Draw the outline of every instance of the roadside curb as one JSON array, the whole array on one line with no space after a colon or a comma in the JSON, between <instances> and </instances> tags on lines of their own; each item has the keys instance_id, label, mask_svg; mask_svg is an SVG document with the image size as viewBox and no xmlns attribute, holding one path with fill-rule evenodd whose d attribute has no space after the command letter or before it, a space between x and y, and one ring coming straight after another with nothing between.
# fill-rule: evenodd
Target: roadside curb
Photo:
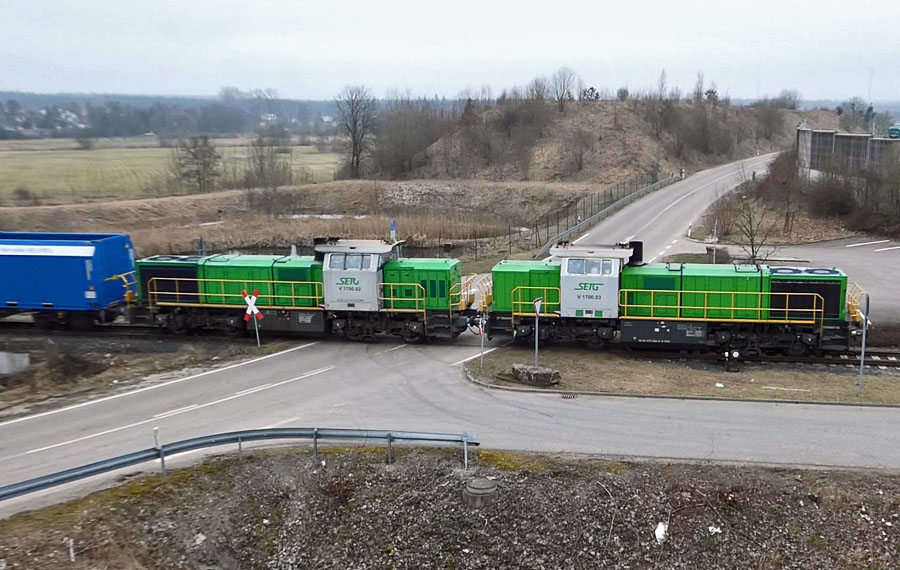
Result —
<instances>
[{"instance_id":1,"label":"roadside curb","mask_svg":"<svg viewBox=\"0 0 900 570\"><path fill-rule=\"evenodd\" d=\"M524 393L537 393L557 396L566 395L609 397L639 399L685 400L754 403L765 403L803 405L822 405L848 407L868 407L877 408L900 409L900 404L861 403L818 401L787 399L748 399L708 396L682 396L658 394L645 394L614 392L563 390L544 389L524 387L504 386L492 384L483 377L472 372L468 368L464 368L466 378L475 385L488 389Z\"/></svg>"},{"instance_id":2,"label":"roadside curb","mask_svg":"<svg viewBox=\"0 0 900 570\"><path fill-rule=\"evenodd\" d=\"M799 247L809 245L821 244L849 239L858 238L862 239L865 236L843 236L845 237L829 238L820 240L796 243L770 244L763 244L764 246L775 247ZM730 246L741 247L743 244L737 243L715 242L715 243L690 237L684 237L685 240L693 243L712 246Z\"/></svg>"}]
</instances>

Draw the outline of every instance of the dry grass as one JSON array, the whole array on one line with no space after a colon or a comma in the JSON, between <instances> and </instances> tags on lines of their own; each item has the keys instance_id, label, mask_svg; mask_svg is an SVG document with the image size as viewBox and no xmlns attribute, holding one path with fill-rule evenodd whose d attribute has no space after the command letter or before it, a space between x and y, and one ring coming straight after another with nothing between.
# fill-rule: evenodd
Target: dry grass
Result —
<instances>
[{"instance_id":1,"label":"dry grass","mask_svg":"<svg viewBox=\"0 0 900 570\"><path fill-rule=\"evenodd\" d=\"M127 146L111 148L101 145L92 150L80 150L61 145L76 144L73 142L53 141L19 141L36 144L18 147L9 145L0 146L0 204L15 205L22 203L15 193L18 188L26 189L42 203L69 203L110 198L131 198L166 193L166 169L172 158L173 149L154 146ZM315 183L332 180L340 158L337 154L316 152L315 147L291 147L290 162L295 179ZM248 146L220 146L223 172L241 172L248 166L250 153ZM242 142L233 139L229 142Z\"/></svg>"},{"instance_id":2,"label":"dry grass","mask_svg":"<svg viewBox=\"0 0 900 570\"><path fill-rule=\"evenodd\" d=\"M529 226L526 216L558 209L593 191L590 185L577 184L422 181L391 182L342 181L282 189L277 193L271 210L281 216L273 218L257 214L262 208L250 204L261 201L260 191L252 201L246 191L225 191L206 194L48 206L25 206L0 208L0 226L9 231L80 231L123 232L131 234L141 256L155 253L194 251L195 243L201 236L212 249L235 249L243 247L288 247L315 235L333 235L345 237L387 237L391 218L398 221L398 237L434 247L448 241L478 239L481 247L509 252L507 233L513 228L515 250L531 246L528 232L516 233L516 227ZM470 243L464 250L453 249L453 257L474 258L474 246ZM293 219L292 215L314 216L322 214L345 216L340 220L323 220L311 217ZM369 216L357 221L353 216Z\"/></svg>"},{"instance_id":3,"label":"dry grass","mask_svg":"<svg viewBox=\"0 0 900 570\"><path fill-rule=\"evenodd\" d=\"M698 396L746 399L775 399L838 402L900 404L900 378L895 374L867 375L864 394L858 394L856 368L797 367L766 364L746 364L740 372L726 372L720 366L692 364L688 362L648 360L636 353L628 355L592 351L571 347L555 346L540 353L541 365L560 370L563 379L556 388L562 390L676 396ZM512 363L532 363L532 350L526 347L500 348L485 356L484 370L480 369L477 361L471 361L467 366L475 373L505 383ZM716 383L724 384L725 388L716 388Z\"/></svg>"}]
</instances>

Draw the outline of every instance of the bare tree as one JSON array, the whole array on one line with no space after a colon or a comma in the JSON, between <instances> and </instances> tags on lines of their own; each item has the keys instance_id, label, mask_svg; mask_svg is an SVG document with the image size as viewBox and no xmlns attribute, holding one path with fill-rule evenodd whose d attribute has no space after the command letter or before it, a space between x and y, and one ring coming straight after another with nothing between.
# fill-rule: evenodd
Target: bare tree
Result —
<instances>
[{"instance_id":1,"label":"bare tree","mask_svg":"<svg viewBox=\"0 0 900 570\"><path fill-rule=\"evenodd\" d=\"M667 77L665 69L662 69L659 77L658 82L656 97L658 101L662 102L666 98L667 82Z\"/></svg>"},{"instance_id":2,"label":"bare tree","mask_svg":"<svg viewBox=\"0 0 900 570\"><path fill-rule=\"evenodd\" d=\"M565 143L565 147L571 158L576 171L579 172L583 169L586 155L594 149L594 137L589 131L582 129L577 129L568 136Z\"/></svg>"},{"instance_id":3,"label":"bare tree","mask_svg":"<svg viewBox=\"0 0 900 570\"><path fill-rule=\"evenodd\" d=\"M547 100L550 89L546 77L542 76L537 76L526 87L526 98L537 101L542 101Z\"/></svg>"},{"instance_id":4,"label":"bare tree","mask_svg":"<svg viewBox=\"0 0 900 570\"><path fill-rule=\"evenodd\" d=\"M744 195L738 201L738 208L734 223L734 228L742 239L741 249L748 255L750 264L757 264L767 259L775 252L776 248L766 245L766 241L774 230L776 223L766 221L766 207L760 199Z\"/></svg>"},{"instance_id":5,"label":"bare tree","mask_svg":"<svg viewBox=\"0 0 900 570\"><path fill-rule=\"evenodd\" d=\"M377 113L377 103L365 86L348 86L336 97L335 101L339 114L339 128L346 133L350 140L350 151L349 164L351 176L359 179L361 171L361 161L374 132Z\"/></svg>"},{"instance_id":6,"label":"bare tree","mask_svg":"<svg viewBox=\"0 0 900 570\"><path fill-rule=\"evenodd\" d=\"M553 75L551 81L551 91L554 99L557 103L558 109L561 113L564 109L566 102L573 100L572 90L576 81L576 75L574 71L567 67L560 67Z\"/></svg>"},{"instance_id":7,"label":"bare tree","mask_svg":"<svg viewBox=\"0 0 900 570\"><path fill-rule=\"evenodd\" d=\"M692 95L692 100L694 104L698 104L702 103L705 91L704 86L704 75L701 70L697 75L697 79Z\"/></svg>"},{"instance_id":8,"label":"bare tree","mask_svg":"<svg viewBox=\"0 0 900 570\"><path fill-rule=\"evenodd\" d=\"M211 191L215 188L215 183L220 173L218 168L221 156L213 145L209 142L208 137L192 137L186 141L182 141L175 150L174 167L176 175L178 179L195 187L198 192L203 193Z\"/></svg>"}]
</instances>

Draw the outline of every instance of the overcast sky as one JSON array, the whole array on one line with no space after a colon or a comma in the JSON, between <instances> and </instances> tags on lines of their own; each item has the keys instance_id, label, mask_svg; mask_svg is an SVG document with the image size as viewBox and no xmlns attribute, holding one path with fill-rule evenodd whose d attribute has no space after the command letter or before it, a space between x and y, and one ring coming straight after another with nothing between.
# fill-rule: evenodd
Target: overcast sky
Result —
<instances>
[{"instance_id":1,"label":"overcast sky","mask_svg":"<svg viewBox=\"0 0 900 570\"><path fill-rule=\"evenodd\" d=\"M494 94L566 65L575 70L589 87L644 89L654 86L663 68L671 84L689 92L699 70L724 93L740 99L776 94L783 88L798 89L804 99L862 97L877 100L900 99L900 0L658 1L507 1L297 0L0 0L0 90L153 94L216 95L221 87L274 88L285 98L330 99L347 84L364 84L380 97L393 88L420 95L454 95L489 84Z\"/></svg>"}]
</instances>

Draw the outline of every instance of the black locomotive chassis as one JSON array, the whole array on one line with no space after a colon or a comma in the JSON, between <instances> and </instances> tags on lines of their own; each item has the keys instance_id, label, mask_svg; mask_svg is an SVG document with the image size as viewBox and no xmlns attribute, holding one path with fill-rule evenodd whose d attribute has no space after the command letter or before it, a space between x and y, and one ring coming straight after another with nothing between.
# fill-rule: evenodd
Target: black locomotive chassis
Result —
<instances>
[{"instance_id":1,"label":"black locomotive chassis","mask_svg":"<svg viewBox=\"0 0 900 570\"><path fill-rule=\"evenodd\" d=\"M619 345L637 347L666 346L675 348L698 350L735 351L748 356L770 353L784 353L794 356L820 352L845 351L850 347L851 334L849 324L841 321L826 321L824 328L818 325L700 321L683 321L624 319L589 319L541 317L538 325L540 340L572 340L593 345L604 345L614 341ZM520 342L533 342L534 317L514 316L508 313L492 313L488 320L488 338L498 335L511 334Z\"/></svg>"},{"instance_id":2,"label":"black locomotive chassis","mask_svg":"<svg viewBox=\"0 0 900 570\"><path fill-rule=\"evenodd\" d=\"M261 309L263 319L257 323L244 319L246 311L240 308L198 307L158 307L152 310L135 309L130 316L131 322L151 321L155 326L163 327L176 334L185 334L198 330L218 329L230 336L244 336L258 324L261 331L306 333L320 335L338 334L352 340L374 340L375 335L386 334L400 336L408 341L428 340L440 336L453 338L465 330L473 314L444 311L429 311L424 315L419 312L362 312L303 310Z\"/></svg>"}]
</instances>

